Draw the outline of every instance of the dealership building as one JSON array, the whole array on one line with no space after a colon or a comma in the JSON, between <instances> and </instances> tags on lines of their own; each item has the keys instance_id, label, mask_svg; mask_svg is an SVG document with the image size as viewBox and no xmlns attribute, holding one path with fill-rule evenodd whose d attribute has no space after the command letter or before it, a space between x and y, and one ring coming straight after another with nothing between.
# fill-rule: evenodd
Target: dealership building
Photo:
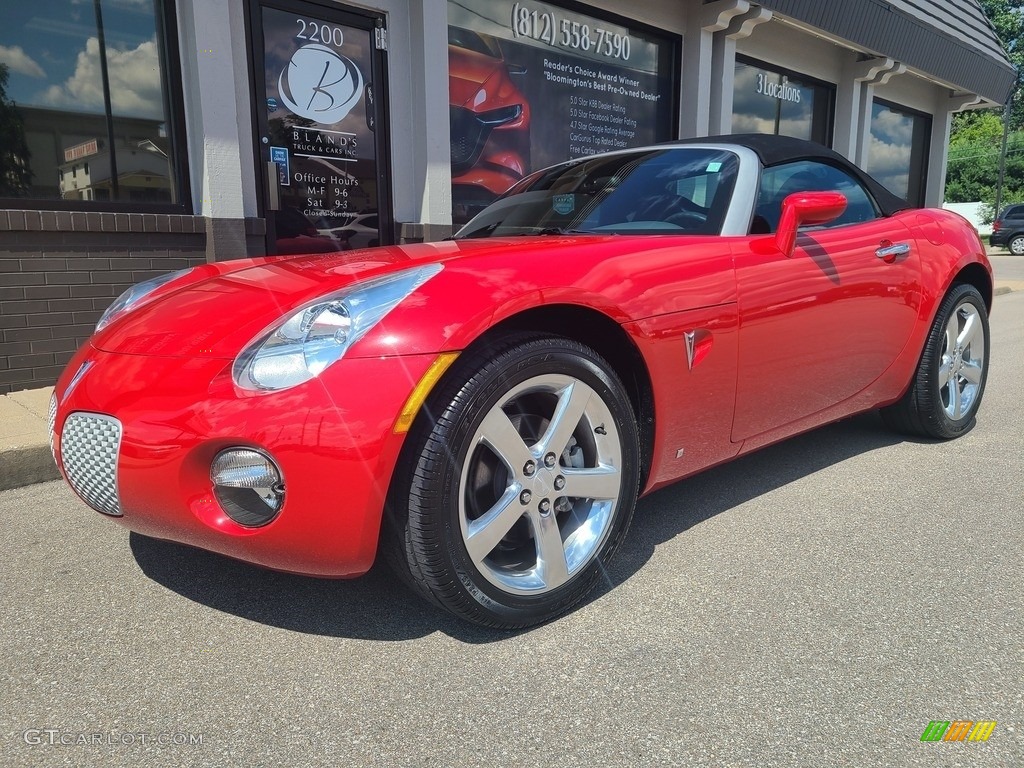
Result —
<instances>
[{"instance_id":1,"label":"dealership building","mask_svg":"<svg viewBox=\"0 0 1024 768\"><path fill-rule=\"evenodd\" d=\"M915 205L941 205L951 116L955 111L1003 105L1017 77L976 0L591 0L369 0L357 4L320 0L33 0L0 8L0 393L51 384L107 306L129 285L160 273L253 254L330 251L443 238L527 172L573 157L679 138L748 132L777 133L816 140L842 153Z\"/></svg>"}]
</instances>

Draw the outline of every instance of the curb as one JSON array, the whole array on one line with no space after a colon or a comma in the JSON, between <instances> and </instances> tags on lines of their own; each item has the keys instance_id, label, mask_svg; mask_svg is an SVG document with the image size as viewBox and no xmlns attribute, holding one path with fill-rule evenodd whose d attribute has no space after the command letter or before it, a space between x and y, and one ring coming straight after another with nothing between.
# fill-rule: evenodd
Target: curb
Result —
<instances>
[{"instance_id":1,"label":"curb","mask_svg":"<svg viewBox=\"0 0 1024 768\"><path fill-rule=\"evenodd\" d=\"M11 489L58 479L60 475L55 464L48 444L35 444L24 446L15 446L10 448L0 449L0 491Z\"/></svg>"}]
</instances>

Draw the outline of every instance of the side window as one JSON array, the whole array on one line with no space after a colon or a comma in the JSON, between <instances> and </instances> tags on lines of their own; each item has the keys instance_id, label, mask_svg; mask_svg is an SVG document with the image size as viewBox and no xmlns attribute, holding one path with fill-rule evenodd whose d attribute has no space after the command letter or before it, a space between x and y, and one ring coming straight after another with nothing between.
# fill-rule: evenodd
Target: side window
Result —
<instances>
[{"instance_id":1,"label":"side window","mask_svg":"<svg viewBox=\"0 0 1024 768\"><path fill-rule=\"evenodd\" d=\"M1017 219L1024 218L1024 207L1020 206L1016 206L1009 209L1005 217L1007 219Z\"/></svg>"},{"instance_id":2,"label":"side window","mask_svg":"<svg viewBox=\"0 0 1024 768\"><path fill-rule=\"evenodd\" d=\"M878 217L878 210L872 198L856 179L837 167L817 161L805 160L767 168L762 172L760 186L751 229L752 234L770 233L776 230L781 213L782 202L791 193L807 191L839 191L847 197L847 207L842 216L824 226L833 227L872 220Z\"/></svg>"}]
</instances>

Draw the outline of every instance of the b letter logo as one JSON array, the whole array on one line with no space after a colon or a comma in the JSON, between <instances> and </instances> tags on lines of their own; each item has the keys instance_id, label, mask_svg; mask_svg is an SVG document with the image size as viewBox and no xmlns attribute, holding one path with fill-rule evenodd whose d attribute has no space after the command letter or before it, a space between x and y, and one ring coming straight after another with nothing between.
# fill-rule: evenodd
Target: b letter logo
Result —
<instances>
[{"instance_id":1,"label":"b letter logo","mask_svg":"<svg viewBox=\"0 0 1024 768\"><path fill-rule=\"evenodd\" d=\"M358 102L363 90L363 77L354 62L321 44L307 44L296 50L279 77L278 88L281 99L287 108L297 115L320 124L333 124L343 120Z\"/></svg>"}]
</instances>

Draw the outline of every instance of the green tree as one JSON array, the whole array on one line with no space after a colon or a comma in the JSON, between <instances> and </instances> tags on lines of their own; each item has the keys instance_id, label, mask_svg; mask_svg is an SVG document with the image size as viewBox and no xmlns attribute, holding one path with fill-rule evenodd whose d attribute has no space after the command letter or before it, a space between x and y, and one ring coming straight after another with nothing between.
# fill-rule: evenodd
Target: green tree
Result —
<instances>
[{"instance_id":1,"label":"green tree","mask_svg":"<svg viewBox=\"0 0 1024 768\"><path fill-rule=\"evenodd\" d=\"M950 202L970 202L980 200L987 204L991 221L999 172L999 161L1004 115L1008 115L1007 153L1001 204L1024 201L1024 100L1017 89L1010 97L1010 108L1008 113L1001 109L966 111L954 115L950 140L945 199ZM1020 72L1024 66L1024 0L978 0L1003 45L1011 64Z\"/></svg>"},{"instance_id":2,"label":"green tree","mask_svg":"<svg viewBox=\"0 0 1024 768\"><path fill-rule=\"evenodd\" d=\"M22 115L12 100L8 98L6 90L8 85L9 71L7 65L0 63L0 197L15 197L27 195L33 175L28 163L30 155L26 140Z\"/></svg>"},{"instance_id":3,"label":"green tree","mask_svg":"<svg viewBox=\"0 0 1024 768\"><path fill-rule=\"evenodd\" d=\"M969 202L994 199L994 190L998 175L1000 147L1003 129L1002 114L997 111L987 110L961 113L957 131L951 135L948 156L947 178L945 198L948 202Z\"/></svg>"},{"instance_id":4,"label":"green tree","mask_svg":"<svg viewBox=\"0 0 1024 768\"><path fill-rule=\"evenodd\" d=\"M980 4L997 35L1003 44L1012 64L1019 72L1024 62L1024 0L980 0Z\"/></svg>"},{"instance_id":5,"label":"green tree","mask_svg":"<svg viewBox=\"0 0 1024 768\"><path fill-rule=\"evenodd\" d=\"M985 219L990 222L994 214L994 203L999 170L999 160L1002 125L1001 117L998 113L982 112L975 115L977 119L968 129L952 140L949 147L946 198L947 202L966 202L981 201L987 205ZM1024 132L1018 131L1008 135L1006 160L1001 205L1024 201Z\"/></svg>"}]
</instances>

